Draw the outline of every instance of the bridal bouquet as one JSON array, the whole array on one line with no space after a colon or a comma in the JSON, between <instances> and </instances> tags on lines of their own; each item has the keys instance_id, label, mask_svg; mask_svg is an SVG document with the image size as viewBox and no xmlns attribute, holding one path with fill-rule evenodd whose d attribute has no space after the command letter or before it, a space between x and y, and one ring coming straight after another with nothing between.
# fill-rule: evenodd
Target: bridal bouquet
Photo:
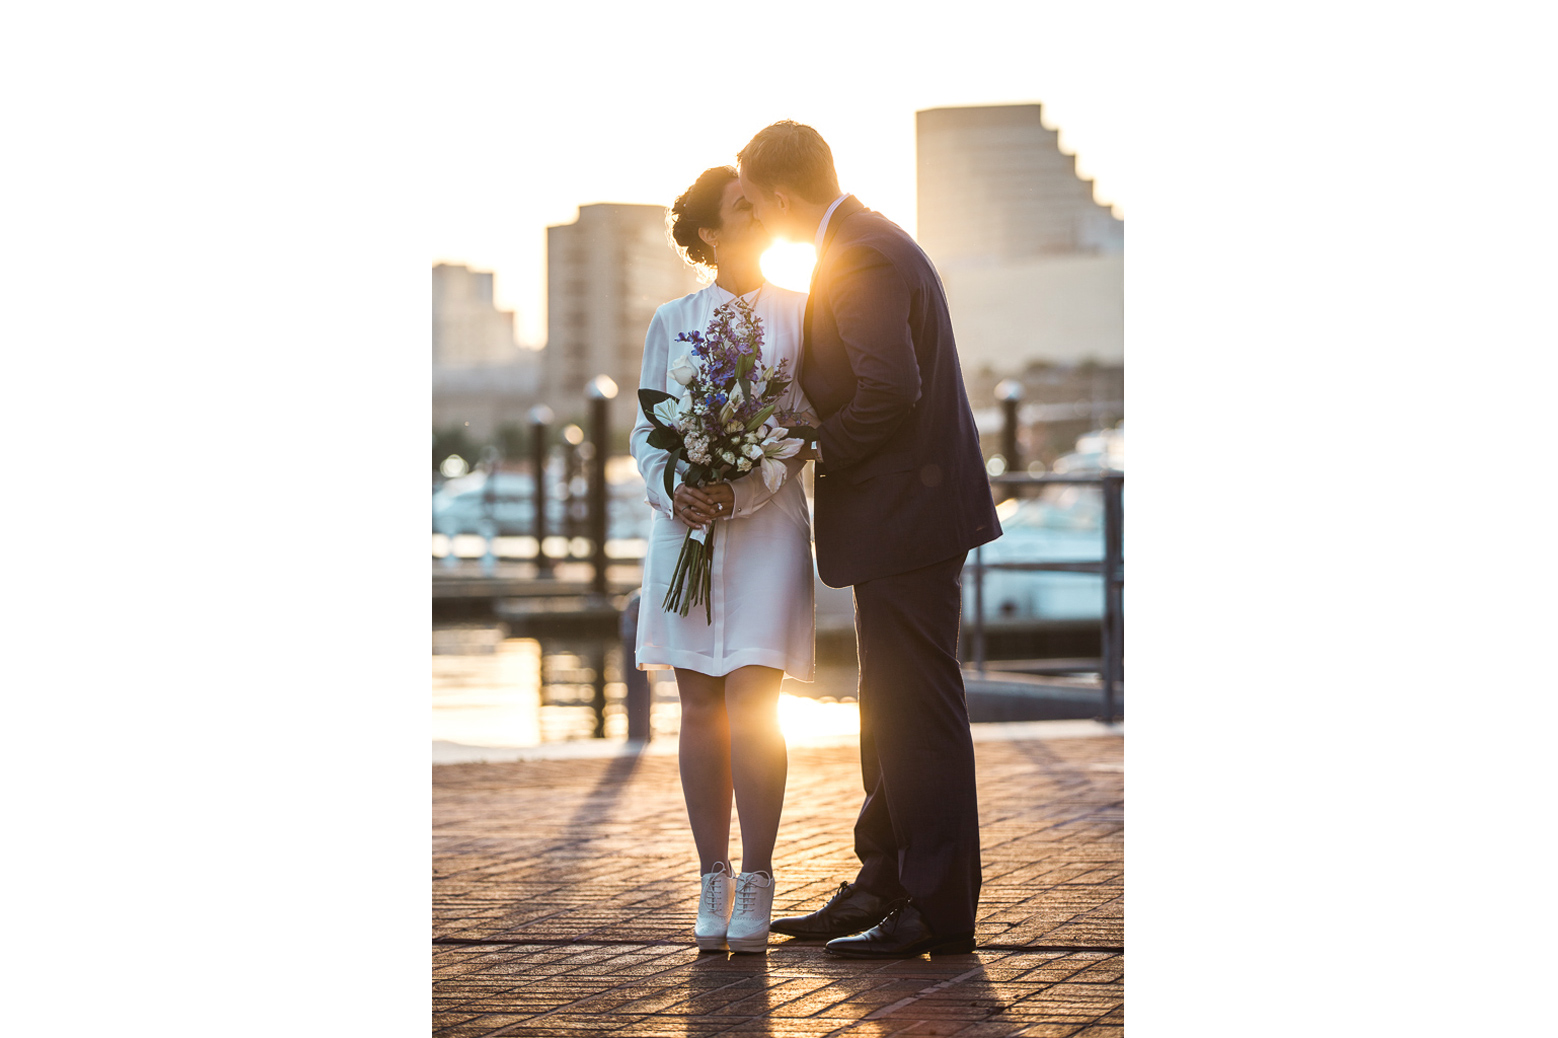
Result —
<instances>
[{"instance_id":1,"label":"bridal bouquet","mask_svg":"<svg viewBox=\"0 0 1558 1038\"><path fill-rule=\"evenodd\" d=\"M738 297L716 309L706 332L682 332L675 341L688 343L691 349L673 364L668 373L685 388L680 398L655 389L639 389L640 405L653 428L647 443L669 453L663 479L667 498L674 497L673 480L680 460L689 463L682 482L694 488L759 472L769 491L776 491L786 475L782 461L793 456L805 442L773 419L778 399L790 383L784 360L776 366L761 366L762 326L750 303ZM715 523L688 531L662 607L685 617L692 605L704 603L707 622L712 622L711 573Z\"/></svg>"}]
</instances>

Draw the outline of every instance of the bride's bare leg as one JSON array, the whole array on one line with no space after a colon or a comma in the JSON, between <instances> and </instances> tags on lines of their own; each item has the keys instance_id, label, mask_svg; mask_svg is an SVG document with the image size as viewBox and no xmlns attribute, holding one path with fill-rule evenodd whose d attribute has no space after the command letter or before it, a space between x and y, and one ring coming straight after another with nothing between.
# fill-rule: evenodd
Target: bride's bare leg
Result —
<instances>
[{"instance_id":1,"label":"bride's bare leg","mask_svg":"<svg viewBox=\"0 0 1558 1038\"><path fill-rule=\"evenodd\" d=\"M725 677L725 706L729 718L733 787L741 829L743 853L740 872L772 871L772 855L782 810L787 773L787 749L777 718L777 702L783 671L762 666L746 666L734 671Z\"/></svg>"},{"instance_id":2,"label":"bride's bare leg","mask_svg":"<svg viewBox=\"0 0 1558 1038\"><path fill-rule=\"evenodd\" d=\"M726 680L677 667L676 675L681 708L679 744L679 762L682 787L702 873L712 872L717 862L728 861L732 803L731 734L726 712L725 693Z\"/></svg>"}]
</instances>

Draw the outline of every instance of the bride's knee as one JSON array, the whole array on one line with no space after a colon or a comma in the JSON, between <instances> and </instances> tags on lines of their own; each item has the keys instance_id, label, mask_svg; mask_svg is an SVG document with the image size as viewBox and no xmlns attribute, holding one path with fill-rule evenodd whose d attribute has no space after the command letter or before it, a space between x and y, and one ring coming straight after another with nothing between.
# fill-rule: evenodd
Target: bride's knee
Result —
<instances>
[{"instance_id":1,"label":"bride's knee","mask_svg":"<svg viewBox=\"0 0 1558 1038\"><path fill-rule=\"evenodd\" d=\"M772 687L737 686L727 689L726 707L733 725L768 728L777 726L778 721L777 714L778 687L776 682Z\"/></svg>"},{"instance_id":2,"label":"bride's knee","mask_svg":"<svg viewBox=\"0 0 1558 1038\"><path fill-rule=\"evenodd\" d=\"M724 680L695 672L679 672L677 683L679 697L683 714L706 714L723 713L725 706Z\"/></svg>"}]
</instances>

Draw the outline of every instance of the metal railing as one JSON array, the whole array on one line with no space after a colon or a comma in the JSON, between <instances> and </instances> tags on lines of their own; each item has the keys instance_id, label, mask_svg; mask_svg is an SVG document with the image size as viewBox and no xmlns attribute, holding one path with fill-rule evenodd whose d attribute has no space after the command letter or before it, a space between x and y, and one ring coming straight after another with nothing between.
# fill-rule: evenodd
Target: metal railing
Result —
<instances>
[{"instance_id":1,"label":"metal railing","mask_svg":"<svg viewBox=\"0 0 1558 1038\"><path fill-rule=\"evenodd\" d=\"M1104 607L1101 622L1101 665L1103 721L1113 724L1116 719L1116 695L1122 681L1123 645L1122 591L1123 587L1123 473L1111 471L1096 475L1043 474L1039 475L1009 474L993 477L991 483L998 487L1040 486L1056 484L1097 485L1102 491L1104 556L1101 560L984 562L982 547L976 548L971 566L974 583L974 619L970 638L975 671L981 675L987 671L985 655L984 574L988 570L1098 574L1103 577Z\"/></svg>"},{"instance_id":2,"label":"metal railing","mask_svg":"<svg viewBox=\"0 0 1558 1038\"><path fill-rule=\"evenodd\" d=\"M587 541L592 571L590 593L603 598L608 592L606 545L609 525L606 465L612 437L610 431L610 402L618 395L618 388L609 375L597 375L585 386L584 395L590 415L587 441L585 431L571 424L563 432L568 448L565 475L571 485L571 474L577 461L584 460L587 478L582 532L575 520L576 497L571 488L565 505L563 529L558 532L571 540L580 534ZM555 560L546 553L548 426L556 417L549 407L540 404L530 410L532 453L532 492L529 498L534 504L531 525L536 546L533 556L538 578L553 578ZM497 518L497 505L525 501L524 497L497 494L496 481L503 457L496 447L488 446L482 451L488 477L482 488L482 535L486 546L481 560L483 575L490 577L496 574L497 559L495 541L501 528ZM457 564L452 535L445 564Z\"/></svg>"}]
</instances>

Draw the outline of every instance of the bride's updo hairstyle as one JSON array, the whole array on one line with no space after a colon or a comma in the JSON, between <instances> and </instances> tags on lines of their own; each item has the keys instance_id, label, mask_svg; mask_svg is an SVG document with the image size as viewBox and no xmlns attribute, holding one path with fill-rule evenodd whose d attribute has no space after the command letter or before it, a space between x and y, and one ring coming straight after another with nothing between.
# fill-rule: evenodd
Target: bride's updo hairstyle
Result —
<instances>
[{"instance_id":1,"label":"bride's updo hairstyle","mask_svg":"<svg viewBox=\"0 0 1558 1038\"><path fill-rule=\"evenodd\" d=\"M707 169L697 179L673 204L667 214L667 229L674 246L686 262L700 269L701 274L711 277L717 268L714 251L699 235L699 229L706 228L717 230L721 225L720 209L726 185L738 177L737 169L728 165Z\"/></svg>"}]
</instances>

